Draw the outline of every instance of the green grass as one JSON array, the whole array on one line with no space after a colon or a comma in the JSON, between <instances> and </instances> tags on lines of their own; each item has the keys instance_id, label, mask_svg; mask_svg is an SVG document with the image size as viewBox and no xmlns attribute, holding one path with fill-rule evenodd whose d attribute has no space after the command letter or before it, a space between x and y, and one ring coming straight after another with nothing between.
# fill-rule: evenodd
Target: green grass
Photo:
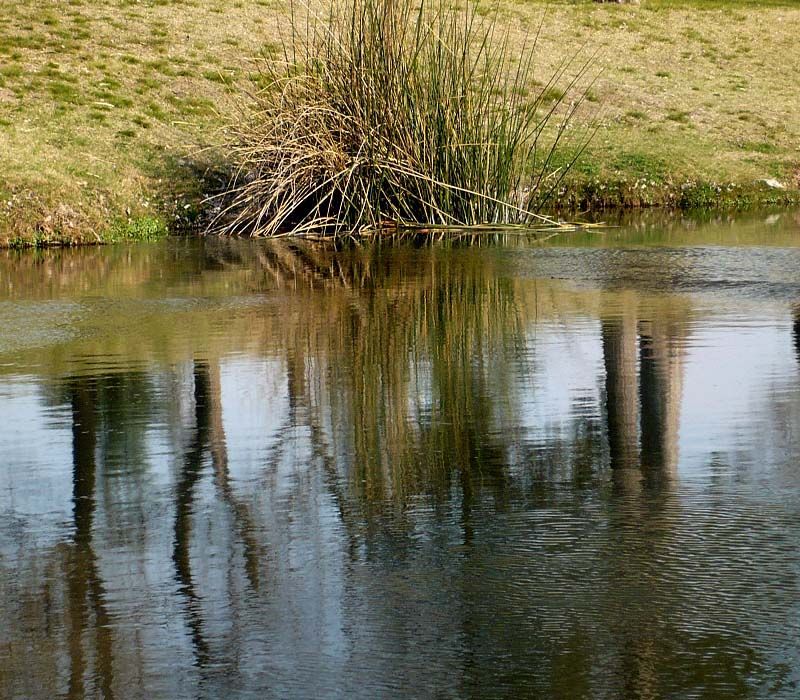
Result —
<instances>
[{"instance_id":1,"label":"green grass","mask_svg":"<svg viewBox=\"0 0 800 700\"><path fill-rule=\"evenodd\" d=\"M690 114L687 112L679 110L669 109L666 114L666 119L674 122L683 123L688 123L689 121Z\"/></svg>"},{"instance_id":2,"label":"green grass","mask_svg":"<svg viewBox=\"0 0 800 700\"><path fill-rule=\"evenodd\" d=\"M636 178L655 178L662 181L669 169L668 163L664 159L655 157L645 153L637 152L620 152L609 165L620 174L632 176Z\"/></svg>"},{"instance_id":3,"label":"green grass","mask_svg":"<svg viewBox=\"0 0 800 700\"><path fill-rule=\"evenodd\" d=\"M169 232L167 225L163 219L151 216L143 216L134 219L114 222L110 229L102 234L104 242L113 243L125 241L131 242L135 241L139 242L146 241L150 242L159 240L167 236Z\"/></svg>"}]
</instances>

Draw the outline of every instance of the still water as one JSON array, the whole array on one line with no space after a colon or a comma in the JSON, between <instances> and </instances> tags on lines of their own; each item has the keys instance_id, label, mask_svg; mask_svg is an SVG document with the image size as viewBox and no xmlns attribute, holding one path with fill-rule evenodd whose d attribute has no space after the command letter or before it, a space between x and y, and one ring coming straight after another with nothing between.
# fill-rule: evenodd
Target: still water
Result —
<instances>
[{"instance_id":1,"label":"still water","mask_svg":"<svg viewBox=\"0 0 800 700\"><path fill-rule=\"evenodd\" d=\"M548 241L365 247L340 253L305 245L208 239L35 254L0 253L0 698L797 698L800 680L800 215L782 213L739 220L646 222Z\"/></svg>"}]
</instances>

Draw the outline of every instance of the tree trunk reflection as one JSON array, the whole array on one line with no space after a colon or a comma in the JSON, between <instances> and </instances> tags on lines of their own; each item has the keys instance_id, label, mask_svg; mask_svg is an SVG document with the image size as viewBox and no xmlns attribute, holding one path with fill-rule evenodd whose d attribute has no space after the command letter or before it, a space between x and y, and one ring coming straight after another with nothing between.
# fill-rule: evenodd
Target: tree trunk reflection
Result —
<instances>
[{"instance_id":1,"label":"tree trunk reflection","mask_svg":"<svg viewBox=\"0 0 800 700\"><path fill-rule=\"evenodd\" d=\"M637 468L639 463L638 444L638 427L639 417L637 367L637 318L636 318L635 298L629 301L618 317L604 320L602 324L602 340L606 377L605 391L606 397L607 426L611 468L615 470L629 470ZM625 478L622 474L617 478Z\"/></svg>"},{"instance_id":2,"label":"tree trunk reflection","mask_svg":"<svg viewBox=\"0 0 800 700\"><path fill-rule=\"evenodd\" d=\"M185 454L176 489L173 559L176 579L179 585L179 590L186 600L185 611L188 625L191 635L196 665L201 668L206 667L209 657L209 649L204 634L199 595L197 595L192 575L190 546L191 542L193 508L195 487L202 476L204 452L208 443L209 424L208 383L208 371L201 365L195 362L194 373L194 390L195 420L194 433L190 444Z\"/></svg>"},{"instance_id":3,"label":"tree trunk reflection","mask_svg":"<svg viewBox=\"0 0 800 700\"><path fill-rule=\"evenodd\" d=\"M69 698L84 698L87 694L87 655L84 651L84 634L93 628L94 657L102 698L113 698L113 638L110 621L104 601L104 592L92 543L92 533L95 509L97 423L96 418L96 380L78 378L71 381L69 387L72 416L73 462L73 512L74 534L67 580L69 620L69 645L70 667L68 694Z\"/></svg>"}]
</instances>

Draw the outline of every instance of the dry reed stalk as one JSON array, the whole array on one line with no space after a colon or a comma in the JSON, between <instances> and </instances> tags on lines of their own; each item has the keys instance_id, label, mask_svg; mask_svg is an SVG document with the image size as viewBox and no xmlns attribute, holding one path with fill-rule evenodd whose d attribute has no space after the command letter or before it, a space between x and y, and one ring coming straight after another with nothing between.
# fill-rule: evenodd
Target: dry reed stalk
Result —
<instances>
[{"instance_id":1,"label":"dry reed stalk","mask_svg":"<svg viewBox=\"0 0 800 700\"><path fill-rule=\"evenodd\" d=\"M538 213L539 205L551 195L569 165L553 166L571 119L582 102L582 94L568 105L564 97L585 77L589 62L576 67L566 60L546 84L531 96L536 35L527 39L518 60L513 58L508 39L499 35L496 16L483 20L471 2L461 11L441 0L416 4L411 0L355 0L334 4L324 19L309 12L303 22L293 10L290 35L281 58L266 60L263 69L265 87L249 97L246 116L234 125L230 152L237 169L216 224L221 232L259 236L295 235L332 236L374 234L386 228L500 226L510 224L561 231L564 225ZM567 80L568 90L551 100L555 83Z\"/></svg>"}]
</instances>

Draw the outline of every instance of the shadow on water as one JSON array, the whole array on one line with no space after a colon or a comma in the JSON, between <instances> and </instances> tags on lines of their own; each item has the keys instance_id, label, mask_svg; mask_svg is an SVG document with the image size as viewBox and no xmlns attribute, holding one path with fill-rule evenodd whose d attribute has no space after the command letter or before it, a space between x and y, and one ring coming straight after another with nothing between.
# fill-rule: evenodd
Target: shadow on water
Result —
<instances>
[{"instance_id":1,"label":"shadow on water","mask_svg":"<svg viewBox=\"0 0 800 700\"><path fill-rule=\"evenodd\" d=\"M71 314L65 339L53 342L19 331L27 349L19 370L0 373L0 402L32 397L46 454L24 455L10 431L0 429L0 445L16 468L0 501L0 589L5 604L0 612L0 693L13 697L390 697L425 694L435 697L735 697L790 696L795 688L796 622L782 623L796 603L795 507L750 485L756 465L737 435L721 432L733 420L757 449L755 430L738 415L712 416L704 427L721 435L711 447L690 440L701 346L723 336L731 322L679 287L704 262L696 251L653 259L627 250L570 258L573 280L553 279L546 266L565 252L535 258L523 248L358 248L339 252L299 242L208 241L162 245L127 263L112 250L100 276L90 255L84 273L60 258L71 283L52 281L51 298ZM800 306L770 297L770 331L800 363ZM788 426L800 405L797 377L774 371L765 415ZM38 506L24 473L71 493L68 537L49 505ZM773 466L796 492L796 476L785 466L799 453L791 440ZM634 259L651 275L640 286L615 283ZM33 297L43 310L47 296L15 290L0 314L10 314Z\"/></svg>"}]
</instances>

